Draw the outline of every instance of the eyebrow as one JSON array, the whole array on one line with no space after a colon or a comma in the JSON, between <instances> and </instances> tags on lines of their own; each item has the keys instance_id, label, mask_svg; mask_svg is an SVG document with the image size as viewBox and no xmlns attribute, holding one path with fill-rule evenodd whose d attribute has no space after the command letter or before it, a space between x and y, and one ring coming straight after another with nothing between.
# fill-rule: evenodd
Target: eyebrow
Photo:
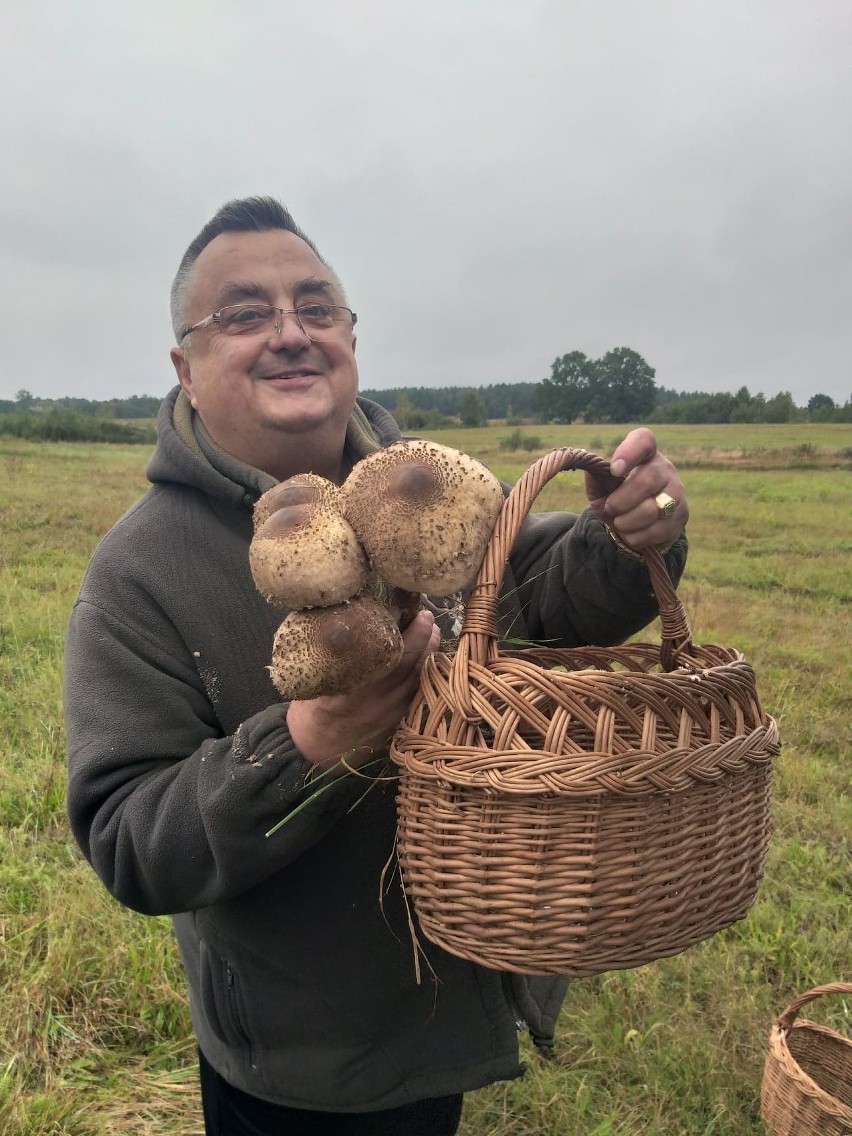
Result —
<instances>
[{"instance_id":1,"label":"eyebrow","mask_svg":"<svg viewBox=\"0 0 852 1136\"><path fill-rule=\"evenodd\" d=\"M297 299L306 293L318 293L327 298L338 299L338 290L334 282L320 277L307 277L295 284L294 291L294 298Z\"/></svg>"},{"instance_id":2,"label":"eyebrow","mask_svg":"<svg viewBox=\"0 0 852 1136\"><path fill-rule=\"evenodd\" d=\"M230 302L241 299L252 299L266 296L266 291L256 282L249 280L226 281L216 295L216 309Z\"/></svg>"},{"instance_id":3,"label":"eyebrow","mask_svg":"<svg viewBox=\"0 0 852 1136\"><path fill-rule=\"evenodd\" d=\"M215 301L217 310L221 307L238 300L263 298L271 302L268 290L255 281L243 279L225 282L218 292ZM338 290L334 282L320 277L308 276L297 282L293 288L294 301L307 294L319 294L330 299L338 299Z\"/></svg>"}]
</instances>

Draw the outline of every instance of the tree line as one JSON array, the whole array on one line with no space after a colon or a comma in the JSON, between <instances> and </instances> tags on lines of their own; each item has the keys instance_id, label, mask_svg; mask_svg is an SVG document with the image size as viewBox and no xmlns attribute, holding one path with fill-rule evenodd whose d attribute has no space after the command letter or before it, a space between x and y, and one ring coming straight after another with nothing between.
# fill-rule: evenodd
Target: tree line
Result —
<instances>
[{"instance_id":1,"label":"tree line","mask_svg":"<svg viewBox=\"0 0 852 1136\"><path fill-rule=\"evenodd\" d=\"M384 407L394 415L403 430L435 428L460 422L466 425L483 425L493 418L513 423L538 418L541 412L538 400L538 383L492 383L474 388L457 386L439 388L417 387L401 387L378 390L364 389L361 394Z\"/></svg>"},{"instance_id":2,"label":"tree line","mask_svg":"<svg viewBox=\"0 0 852 1136\"><path fill-rule=\"evenodd\" d=\"M761 392L753 394L744 385L735 392L681 392L656 385L654 368L634 349L619 346L596 360L577 350L555 358L549 375L537 383L505 383L476 387L404 387L381 390L365 389L362 393L393 413L404 431L440 427L460 422L464 426L482 426L491 420L501 420L512 426L526 422L647 423L654 424L775 423L797 421L852 422L852 399L841 405L824 393L815 393L804 407L797 406L790 392L784 391L768 398Z\"/></svg>"},{"instance_id":3,"label":"tree line","mask_svg":"<svg viewBox=\"0 0 852 1136\"><path fill-rule=\"evenodd\" d=\"M132 396L101 401L69 397L54 399L38 398L23 388L17 392L14 400L0 400L0 434L38 441L99 442L132 444L153 443L156 439L156 432L150 420L156 416L161 400L154 396Z\"/></svg>"},{"instance_id":4,"label":"tree line","mask_svg":"<svg viewBox=\"0 0 852 1136\"><path fill-rule=\"evenodd\" d=\"M806 406L798 406L787 390L768 398L743 386L735 392L685 392L656 385L654 368L634 349L618 346L596 360L576 350L555 358L548 376L537 382L500 383L471 387L399 387L361 392L393 413L405 433L460 424L473 428L497 420L516 427L526 423L602 423L695 424L811 422L852 422L852 398L841 405L825 393L813 393ZM155 435L150 419L155 418L161 401L160 396L132 396L101 401L69 397L45 400L20 389L13 400L0 400L0 433L45 440L140 442L153 442Z\"/></svg>"},{"instance_id":5,"label":"tree line","mask_svg":"<svg viewBox=\"0 0 852 1136\"><path fill-rule=\"evenodd\" d=\"M108 418L100 418L60 408L50 408L41 413L21 412L4 413L0 409L0 434L38 441L97 442L134 444L153 443L156 439L156 431L150 423L131 424Z\"/></svg>"},{"instance_id":6,"label":"tree line","mask_svg":"<svg viewBox=\"0 0 852 1136\"><path fill-rule=\"evenodd\" d=\"M40 398L32 394L27 390L23 389L18 391L13 400L0 399L0 414L60 411L100 419L121 419L126 420L155 418L163 398L157 396L135 395L124 398L114 398L107 400L93 400L84 398L66 397L51 399Z\"/></svg>"}]
</instances>

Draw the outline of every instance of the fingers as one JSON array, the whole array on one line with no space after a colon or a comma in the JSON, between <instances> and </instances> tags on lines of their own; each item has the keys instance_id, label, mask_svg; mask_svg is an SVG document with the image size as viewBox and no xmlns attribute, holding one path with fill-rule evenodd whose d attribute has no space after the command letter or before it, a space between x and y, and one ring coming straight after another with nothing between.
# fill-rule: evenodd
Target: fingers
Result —
<instances>
[{"instance_id":1,"label":"fingers","mask_svg":"<svg viewBox=\"0 0 852 1136\"><path fill-rule=\"evenodd\" d=\"M684 487L672 462L658 450L655 435L645 427L630 432L614 453L610 464L614 474L624 479L621 484L604 498L590 499L593 506L626 544L637 549L652 545L669 546L680 534L690 514ZM666 507L670 498L674 503L674 508Z\"/></svg>"},{"instance_id":2,"label":"fingers","mask_svg":"<svg viewBox=\"0 0 852 1136\"><path fill-rule=\"evenodd\" d=\"M633 472L654 459L657 454L656 438L649 429L642 427L631 431L617 447L610 460L610 469L613 476L619 479L625 479ZM603 511L612 490L611 480L598 478L588 472L585 479L587 495L590 503L596 510Z\"/></svg>"},{"instance_id":3,"label":"fingers","mask_svg":"<svg viewBox=\"0 0 852 1136\"><path fill-rule=\"evenodd\" d=\"M636 549L651 546L669 546L679 537L688 519L689 511L685 498L673 497L676 488L673 484L669 492L677 503L675 511L669 516L665 516L652 498L646 499L638 506L629 512L612 517L608 522L617 532L620 538L629 546Z\"/></svg>"},{"instance_id":4,"label":"fingers","mask_svg":"<svg viewBox=\"0 0 852 1136\"><path fill-rule=\"evenodd\" d=\"M615 529L626 544L637 549L652 545L667 546L677 539L688 520L689 510L684 487L671 463L660 454L648 467L639 467L628 477L623 486L608 498L604 508L604 519ZM670 510L670 501L674 501L674 509Z\"/></svg>"},{"instance_id":5,"label":"fingers","mask_svg":"<svg viewBox=\"0 0 852 1136\"><path fill-rule=\"evenodd\" d=\"M440 626L434 622L434 615L433 621L428 642L421 656L417 667L418 671L422 667L423 663L428 655L438 650L440 646L442 635Z\"/></svg>"},{"instance_id":6,"label":"fingers","mask_svg":"<svg viewBox=\"0 0 852 1136\"><path fill-rule=\"evenodd\" d=\"M404 647L403 660L410 658L417 658L428 649L430 641L435 633L440 637L440 629L436 626L434 614L430 611L424 609L419 611L415 617L402 634Z\"/></svg>"},{"instance_id":7,"label":"fingers","mask_svg":"<svg viewBox=\"0 0 852 1136\"><path fill-rule=\"evenodd\" d=\"M656 437L649 429L642 427L630 432L619 445L613 453L610 464L613 475L620 478L626 477L631 471L653 459L657 453Z\"/></svg>"}]
</instances>

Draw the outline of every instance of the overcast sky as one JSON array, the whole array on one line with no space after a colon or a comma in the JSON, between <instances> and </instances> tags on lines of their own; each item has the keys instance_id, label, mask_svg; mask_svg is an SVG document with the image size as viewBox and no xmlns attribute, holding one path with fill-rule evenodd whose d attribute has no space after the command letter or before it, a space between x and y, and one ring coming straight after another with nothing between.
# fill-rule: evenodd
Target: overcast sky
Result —
<instances>
[{"instance_id":1,"label":"overcast sky","mask_svg":"<svg viewBox=\"0 0 852 1136\"><path fill-rule=\"evenodd\" d=\"M511 0L327 0L323 3L251 2L5 2L0 45L0 242L2 318L0 398L25 388L40 397L163 394L173 383L167 298L183 248L222 202L236 196L271 193L284 201L342 277L358 314L361 387L470 385L541 380L556 356L577 349L595 357L618 345L634 348L656 369L657 384L682 390L790 391L800 405L818 390L846 402L852 391L852 3L833 0Z\"/></svg>"}]
</instances>

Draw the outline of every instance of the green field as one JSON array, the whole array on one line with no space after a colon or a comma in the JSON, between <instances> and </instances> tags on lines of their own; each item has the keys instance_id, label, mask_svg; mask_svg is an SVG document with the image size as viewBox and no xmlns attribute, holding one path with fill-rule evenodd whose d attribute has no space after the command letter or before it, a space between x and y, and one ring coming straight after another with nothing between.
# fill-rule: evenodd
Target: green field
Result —
<instances>
[{"instance_id":1,"label":"green field","mask_svg":"<svg viewBox=\"0 0 852 1136\"><path fill-rule=\"evenodd\" d=\"M779 719L784 747L777 764L774 798L775 834L759 899L745 920L680 957L575 983L562 1010L557 1057L546 1064L530 1051L526 1078L469 1095L462 1132L472 1136L759 1136L758 1095L769 1027L793 995L822 982L852 979L850 864L852 860L852 617L852 428L846 425L659 427L660 444L682 466L691 501L691 555L681 590L696 640L738 646L755 665L765 707ZM125 1133L159 1136L201 1136L192 1040L169 923L128 912L111 900L77 852L64 819L64 743L60 696L62 640L66 619L88 558L100 536L144 487L145 447L26 443L3 437L0 447L0 889L0 1136ZM446 430L433 436L485 459L500 476L512 481L544 448L575 444L609 454L621 435L616 427L522 427L523 436L538 436L542 448L510 453L499 445L513 431L496 425L482 430ZM570 473L547 485L538 507L580 507L581 477ZM808 1014L852 1034L852 1000L833 999L809 1008Z\"/></svg>"}]
</instances>

